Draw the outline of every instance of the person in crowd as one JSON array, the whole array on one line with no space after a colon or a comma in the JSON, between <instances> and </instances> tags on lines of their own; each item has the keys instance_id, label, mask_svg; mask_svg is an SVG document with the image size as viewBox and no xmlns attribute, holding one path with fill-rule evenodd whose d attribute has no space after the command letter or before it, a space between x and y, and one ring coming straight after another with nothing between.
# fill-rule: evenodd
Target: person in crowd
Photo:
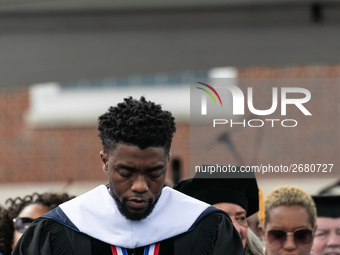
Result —
<instances>
[{"instance_id":1,"label":"person in crowd","mask_svg":"<svg viewBox=\"0 0 340 255\"><path fill-rule=\"evenodd\" d=\"M38 220L28 228L14 249L13 255L27 255L50 254L54 255L75 254L87 255L94 254L106 255L111 254L141 255L145 254L176 255L190 254L201 255L243 255L243 250L240 238L227 216L205 203L187 196L164 185L168 164L171 156L170 151L173 135L176 129L174 119L170 112L162 110L161 106L142 97L138 100L129 97L116 106L112 107L98 119L99 136L102 142L103 150L99 153L104 173L108 176L108 185L102 185L72 200L61 205Z\"/></svg>"},{"instance_id":2,"label":"person in crowd","mask_svg":"<svg viewBox=\"0 0 340 255\"><path fill-rule=\"evenodd\" d=\"M185 194L210 204L215 207L227 213L232 221L242 241L244 249L246 255L259 255L263 254L263 245L259 238L248 228L247 217L256 213L259 209L259 200L257 183L255 178L242 178L238 179L230 178L221 178L217 179L213 178L201 178L198 173L194 178L181 181L173 188Z\"/></svg>"},{"instance_id":3,"label":"person in crowd","mask_svg":"<svg viewBox=\"0 0 340 255\"><path fill-rule=\"evenodd\" d=\"M258 229L259 223L259 216L258 212L248 217L247 220L248 225L249 229L251 229L254 234L260 238L261 237L260 233Z\"/></svg>"},{"instance_id":4,"label":"person in crowd","mask_svg":"<svg viewBox=\"0 0 340 255\"><path fill-rule=\"evenodd\" d=\"M69 195L66 193L59 194L55 193L44 193L40 194L36 193L31 194L33 195L28 195L23 198L19 197L12 199L8 199L5 204L9 204L9 206L0 210L0 252L4 255L10 255L14 247L20 238L33 221L37 218L45 214L49 211L57 207L58 205L67 201L75 197Z\"/></svg>"},{"instance_id":5,"label":"person in crowd","mask_svg":"<svg viewBox=\"0 0 340 255\"><path fill-rule=\"evenodd\" d=\"M313 199L304 191L296 187L278 187L267 195L264 202L264 207L265 217L259 228L266 250L266 254L271 255L284 255L288 254L301 255L309 255L313 244L313 240L316 227L316 209Z\"/></svg>"},{"instance_id":6,"label":"person in crowd","mask_svg":"<svg viewBox=\"0 0 340 255\"><path fill-rule=\"evenodd\" d=\"M313 199L316 205L317 211L317 229L315 235L312 252L315 255L340 255L340 196L313 196Z\"/></svg>"}]
</instances>

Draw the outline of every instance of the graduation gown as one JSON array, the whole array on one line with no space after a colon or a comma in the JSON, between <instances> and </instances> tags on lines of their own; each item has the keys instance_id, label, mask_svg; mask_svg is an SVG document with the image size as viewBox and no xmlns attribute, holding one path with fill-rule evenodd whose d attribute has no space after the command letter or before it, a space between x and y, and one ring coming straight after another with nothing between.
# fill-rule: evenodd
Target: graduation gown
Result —
<instances>
[{"instance_id":1,"label":"graduation gown","mask_svg":"<svg viewBox=\"0 0 340 255\"><path fill-rule=\"evenodd\" d=\"M92 255L97 254L104 255L108 254L119 255L184 255L188 254L203 255L220 255L224 254L237 255L243 255L243 249L241 241L228 216L224 213L202 202L182 194L170 188L164 188L160 197L153 211L146 219L139 221L127 220L119 211L114 201L103 184L93 190L61 205L44 216L35 221L19 241L14 250L12 255L62 255L71 254Z\"/></svg>"}]
</instances>

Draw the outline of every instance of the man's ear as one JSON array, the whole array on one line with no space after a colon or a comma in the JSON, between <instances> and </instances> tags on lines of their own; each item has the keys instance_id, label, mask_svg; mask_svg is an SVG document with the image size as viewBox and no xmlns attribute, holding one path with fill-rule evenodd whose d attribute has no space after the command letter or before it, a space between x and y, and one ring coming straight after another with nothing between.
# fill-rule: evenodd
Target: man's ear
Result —
<instances>
[{"instance_id":1,"label":"man's ear","mask_svg":"<svg viewBox=\"0 0 340 255\"><path fill-rule=\"evenodd\" d=\"M105 174L108 175L108 159L107 154L102 151L100 151L100 156L102 164L102 168Z\"/></svg>"},{"instance_id":2,"label":"man's ear","mask_svg":"<svg viewBox=\"0 0 340 255\"><path fill-rule=\"evenodd\" d=\"M168 163L169 163L172 156L169 152L168 157Z\"/></svg>"}]
</instances>

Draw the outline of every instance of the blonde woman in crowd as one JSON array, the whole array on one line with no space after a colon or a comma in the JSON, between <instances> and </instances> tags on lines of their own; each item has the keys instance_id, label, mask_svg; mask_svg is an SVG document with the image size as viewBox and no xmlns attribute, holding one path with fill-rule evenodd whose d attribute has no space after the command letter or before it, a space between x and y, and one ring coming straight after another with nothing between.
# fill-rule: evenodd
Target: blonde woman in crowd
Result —
<instances>
[{"instance_id":1,"label":"blonde woman in crowd","mask_svg":"<svg viewBox=\"0 0 340 255\"><path fill-rule=\"evenodd\" d=\"M309 255L313 244L313 240L316 227L316 219L317 217L315 205L313 199L304 191L295 187L279 187L267 195L264 202L265 217L259 228L261 233L262 239L265 245L265 253L268 255L284 255L288 254L293 255Z\"/></svg>"}]
</instances>

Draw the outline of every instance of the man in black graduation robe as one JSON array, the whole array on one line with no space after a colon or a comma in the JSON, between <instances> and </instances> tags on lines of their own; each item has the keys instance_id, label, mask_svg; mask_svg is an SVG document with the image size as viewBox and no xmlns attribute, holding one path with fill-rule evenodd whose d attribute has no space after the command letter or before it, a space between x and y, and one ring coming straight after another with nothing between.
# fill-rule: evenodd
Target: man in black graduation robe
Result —
<instances>
[{"instance_id":1,"label":"man in black graduation robe","mask_svg":"<svg viewBox=\"0 0 340 255\"><path fill-rule=\"evenodd\" d=\"M163 255L168 254L185 255L189 254L212 255L243 255L243 250L241 241L228 216L221 211L217 211L207 204L164 186L167 169L171 156L169 152L173 135L176 130L174 120L170 112L162 110L161 106L146 100L142 96L139 101L129 97L114 107L110 107L106 113L98 118L98 128L103 147L100 155L103 171L108 176L109 186L102 185L76 198L61 205L33 223L31 227L25 232L13 251L13 255L42 255L85 254L142 255Z\"/></svg>"}]
</instances>

